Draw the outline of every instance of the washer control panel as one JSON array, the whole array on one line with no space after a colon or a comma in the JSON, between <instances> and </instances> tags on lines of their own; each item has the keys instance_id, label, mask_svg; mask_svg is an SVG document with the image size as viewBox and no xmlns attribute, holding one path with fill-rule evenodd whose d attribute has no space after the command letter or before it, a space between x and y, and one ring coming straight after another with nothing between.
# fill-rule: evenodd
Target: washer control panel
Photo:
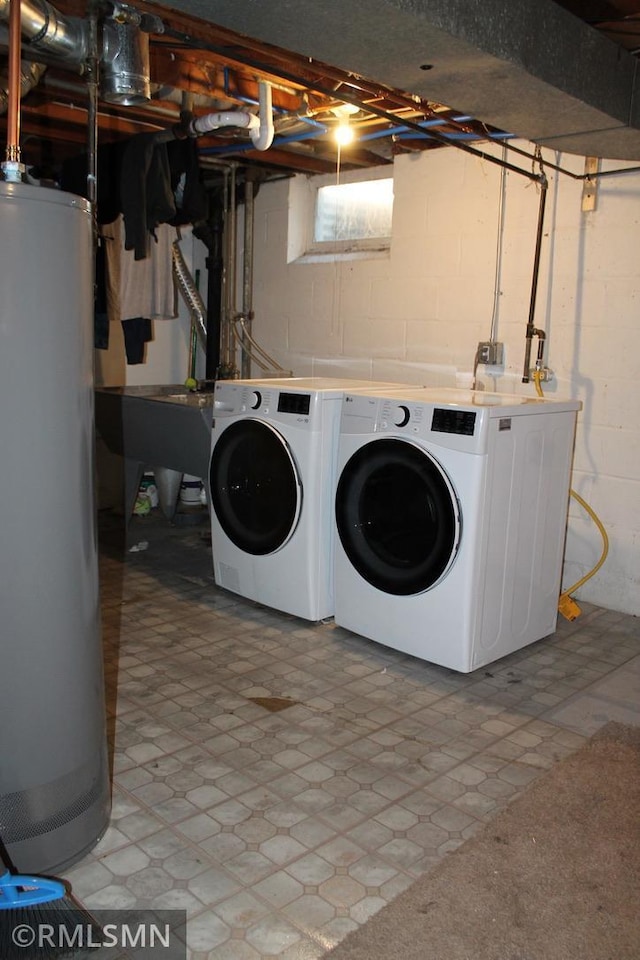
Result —
<instances>
[{"instance_id":1,"label":"washer control panel","mask_svg":"<svg viewBox=\"0 0 640 960\"><path fill-rule=\"evenodd\" d=\"M280 392L278 398L278 404L277 406L278 412L285 413L308 415L310 411L311 399L310 394L306 393Z\"/></svg>"},{"instance_id":2,"label":"washer control panel","mask_svg":"<svg viewBox=\"0 0 640 960\"><path fill-rule=\"evenodd\" d=\"M476 424L476 412L452 407L435 407L418 404L398 403L393 400L383 400L381 404L379 424L379 429L386 430L390 427L405 428L423 427L426 423L429 429L434 432L465 436L474 436Z\"/></svg>"},{"instance_id":3,"label":"washer control panel","mask_svg":"<svg viewBox=\"0 0 640 960\"><path fill-rule=\"evenodd\" d=\"M409 423L411 416L409 407L401 403L392 414L394 425L400 427L404 427Z\"/></svg>"},{"instance_id":4,"label":"washer control panel","mask_svg":"<svg viewBox=\"0 0 640 960\"><path fill-rule=\"evenodd\" d=\"M396 428L406 428L411 432L420 432L425 422L425 409L423 405L401 402L391 399L381 399L379 407L377 429L384 431Z\"/></svg>"}]
</instances>

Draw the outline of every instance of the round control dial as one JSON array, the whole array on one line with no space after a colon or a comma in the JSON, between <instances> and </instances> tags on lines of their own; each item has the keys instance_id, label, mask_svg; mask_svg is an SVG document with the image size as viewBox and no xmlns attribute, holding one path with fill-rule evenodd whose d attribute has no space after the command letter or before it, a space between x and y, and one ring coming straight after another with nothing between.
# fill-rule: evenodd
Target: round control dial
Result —
<instances>
[{"instance_id":1,"label":"round control dial","mask_svg":"<svg viewBox=\"0 0 640 960\"><path fill-rule=\"evenodd\" d=\"M410 412L408 407L404 405L398 405L393 412L393 421L396 426L401 427L406 426L410 419Z\"/></svg>"},{"instance_id":2,"label":"round control dial","mask_svg":"<svg viewBox=\"0 0 640 960\"><path fill-rule=\"evenodd\" d=\"M255 410L259 409L262 402L262 396L260 391L257 390L252 393L250 401L250 405L251 409Z\"/></svg>"}]
</instances>

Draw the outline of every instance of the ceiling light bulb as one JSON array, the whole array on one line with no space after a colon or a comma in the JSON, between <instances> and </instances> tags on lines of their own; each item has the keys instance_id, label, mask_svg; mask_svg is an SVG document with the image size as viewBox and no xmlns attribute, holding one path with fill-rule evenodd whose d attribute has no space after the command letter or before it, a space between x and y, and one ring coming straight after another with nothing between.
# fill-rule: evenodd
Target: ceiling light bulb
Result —
<instances>
[{"instance_id":1,"label":"ceiling light bulb","mask_svg":"<svg viewBox=\"0 0 640 960\"><path fill-rule=\"evenodd\" d=\"M349 145L354 139L354 130L348 122L341 122L336 128L334 134L336 142L341 146Z\"/></svg>"}]
</instances>

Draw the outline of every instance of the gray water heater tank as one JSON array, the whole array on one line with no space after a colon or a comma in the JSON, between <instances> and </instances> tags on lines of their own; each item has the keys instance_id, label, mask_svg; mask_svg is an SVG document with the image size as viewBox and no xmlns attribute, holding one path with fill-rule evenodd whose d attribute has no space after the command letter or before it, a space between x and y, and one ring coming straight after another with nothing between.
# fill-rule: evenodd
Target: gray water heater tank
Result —
<instances>
[{"instance_id":1,"label":"gray water heater tank","mask_svg":"<svg viewBox=\"0 0 640 960\"><path fill-rule=\"evenodd\" d=\"M78 860L93 847L108 826L110 799L99 603L98 561L94 482L93 355L93 253L91 212L85 200L60 191L18 183L0 182L0 841L14 867L22 872L52 873Z\"/></svg>"}]
</instances>

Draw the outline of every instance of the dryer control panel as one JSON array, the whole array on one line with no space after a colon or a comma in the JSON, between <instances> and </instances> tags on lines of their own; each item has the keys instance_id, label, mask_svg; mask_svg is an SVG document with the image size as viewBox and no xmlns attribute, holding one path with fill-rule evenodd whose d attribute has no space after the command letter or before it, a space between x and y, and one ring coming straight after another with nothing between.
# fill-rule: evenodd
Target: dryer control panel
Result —
<instances>
[{"instance_id":1,"label":"dryer control panel","mask_svg":"<svg viewBox=\"0 0 640 960\"><path fill-rule=\"evenodd\" d=\"M342 391L332 389L323 391L316 390L283 389L278 386L273 386L267 381L257 381L227 380L217 382L215 387L214 414L215 418L241 417L254 418L283 426L287 425L307 431L321 429L326 417L339 418Z\"/></svg>"},{"instance_id":2,"label":"dryer control panel","mask_svg":"<svg viewBox=\"0 0 640 960\"><path fill-rule=\"evenodd\" d=\"M437 407L433 409L431 429L436 432L473 436L475 431L476 417L476 412L472 411L467 411L454 408L443 408Z\"/></svg>"},{"instance_id":3,"label":"dryer control panel","mask_svg":"<svg viewBox=\"0 0 640 960\"><path fill-rule=\"evenodd\" d=\"M435 402L422 402L407 394L370 396L347 393L344 398L341 422L341 432L348 434L377 434L426 441L438 446L467 453L482 454L486 452L489 421L489 409L480 407L473 409L458 403L447 404L440 395Z\"/></svg>"}]
</instances>

